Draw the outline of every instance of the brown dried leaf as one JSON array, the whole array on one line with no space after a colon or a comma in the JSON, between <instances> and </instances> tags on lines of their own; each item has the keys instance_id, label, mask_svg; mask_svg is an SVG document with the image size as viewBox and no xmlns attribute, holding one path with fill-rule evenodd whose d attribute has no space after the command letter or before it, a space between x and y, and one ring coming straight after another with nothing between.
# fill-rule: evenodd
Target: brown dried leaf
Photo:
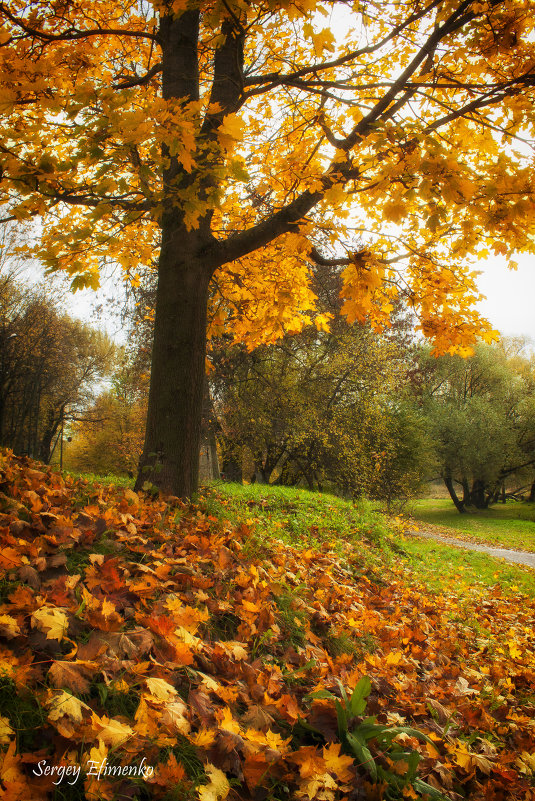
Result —
<instances>
[{"instance_id":1,"label":"brown dried leaf","mask_svg":"<svg viewBox=\"0 0 535 801\"><path fill-rule=\"evenodd\" d=\"M63 661L55 661L52 665L48 673L49 678L53 687L60 689L67 688L75 693L85 693L89 691L89 678L98 668L95 666L93 670L84 663Z\"/></svg>"}]
</instances>

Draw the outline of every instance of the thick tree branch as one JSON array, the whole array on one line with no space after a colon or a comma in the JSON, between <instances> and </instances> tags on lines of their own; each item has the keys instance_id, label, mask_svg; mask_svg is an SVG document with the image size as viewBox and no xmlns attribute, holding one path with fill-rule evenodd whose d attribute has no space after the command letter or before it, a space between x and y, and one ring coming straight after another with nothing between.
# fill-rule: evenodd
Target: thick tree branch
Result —
<instances>
[{"instance_id":1,"label":"thick tree branch","mask_svg":"<svg viewBox=\"0 0 535 801\"><path fill-rule=\"evenodd\" d=\"M162 91L164 99L184 99L195 102L199 99L199 80L198 47L200 15L198 10L190 10L185 12L178 18L172 15L168 15L161 18L159 35L162 47L162 68L163 72Z\"/></svg>"},{"instance_id":2,"label":"thick tree branch","mask_svg":"<svg viewBox=\"0 0 535 801\"><path fill-rule=\"evenodd\" d=\"M162 72L163 67L162 63L157 63L143 76L132 76L131 78L125 79L117 83L113 84L113 88L118 89L130 88L136 86L146 85L153 77Z\"/></svg>"},{"instance_id":3,"label":"thick tree branch","mask_svg":"<svg viewBox=\"0 0 535 801\"><path fill-rule=\"evenodd\" d=\"M330 266L348 266L353 260L350 256L335 258L327 258L321 255L317 249L318 248L313 247L308 255L316 265L325 267Z\"/></svg>"},{"instance_id":4,"label":"thick tree branch","mask_svg":"<svg viewBox=\"0 0 535 801\"><path fill-rule=\"evenodd\" d=\"M234 19L226 19L221 26L221 32L224 37L223 43L216 51L214 61L214 70L208 110L201 129L201 136L212 138L222 123L225 115L237 112L244 100L243 85L244 43L245 39L243 27L237 28ZM210 107L217 110L210 112Z\"/></svg>"},{"instance_id":5,"label":"thick tree branch","mask_svg":"<svg viewBox=\"0 0 535 801\"><path fill-rule=\"evenodd\" d=\"M322 198L326 190L319 190L312 192L306 190L293 201L266 219L248 229L232 235L225 241L213 243L202 255L208 267L214 269L222 264L231 262L255 250L268 244L277 237L296 229L297 225Z\"/></svg>"},{"instance_id":6,"label":"thick tree branch","mask_svg":"<svg viewBox=\"0 0 535 801\"><path fill-rule=\"evenodd\" d=\"M146 31L136 30L104 28L95 28L82 31L71 27L63 33L57 34L48 33L33 27L29 25L22 19L9 12L5 3L0 3L0 13L27 34L43 41L53 42L54 41L72 41L97 36L113 35L149 39L157 41L157 36Z\"/></svg>"}]
</instances>

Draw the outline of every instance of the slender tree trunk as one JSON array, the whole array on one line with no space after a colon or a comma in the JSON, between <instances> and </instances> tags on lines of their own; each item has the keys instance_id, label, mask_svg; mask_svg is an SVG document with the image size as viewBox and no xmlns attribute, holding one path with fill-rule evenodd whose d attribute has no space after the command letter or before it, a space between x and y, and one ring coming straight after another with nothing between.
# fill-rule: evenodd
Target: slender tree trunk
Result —
<instances>
[{"instance_id":1,"label":"slender tree trunk","mask_svg":"<svg viewBox=\"0 0 535 801\"><path fill-rule=\"evenodd\" d=\"M253 482L256 483L265 484L269 483L269 477L266 472L263 459L263 456L259 455L254 459L254 471Z\"/></svg>"},{"instance_id":2,"label":"slender tree trunk","mask_svg":"<svg viewBox=\"0 0 535 801\"><path fill-rule=\"evenodd\" d=\"M194 254L199 252L198 237L175 224L170 214L163 224L156 304L152 366L145 441L136 488L141 489L147 481L164 492L190 499L197 489L205 365L208 287L210 274Z\"/></svg>"},{"instance_id":3,"label":"slender tree trunk","mask_svg":"<svg viewBox=\"0 0 535 801\"><path fill-rule=\"evenodd\" d=\"M463 490L463 499L462 501L464 506L469 505L470 503L470 489L468 480L464 475L461 482Z\"/></svg>"},{"instance_id":4,"label":"slender tree trunk","mask_svg":"<svg viewBox=\"0 0 535 801\"><path fill-rule=\"evenodd\" d=\"M220 432L221 428L214 409L207 376L205 374L203 394L203 413L201 438L207 454L207 463L209 468L208 475L205 476L205 480L211 481L220 479L219 461L217 447L216 432ZM201 474L198 480L202 481Z\"/></svg>"},{"instance_id":5,"label":"slender tree trunk","mask_svg":"<svg viewBox=\"0 0 535 801\"><path fill-rule=\"evenodd\" d=\"M455 506L460 513L465 513L466 511L463 501L460 500L457 495L454 487L451 472L452 471L446 470L443 475L443 479L452 500Z\"/></svg>"}]
</instances>

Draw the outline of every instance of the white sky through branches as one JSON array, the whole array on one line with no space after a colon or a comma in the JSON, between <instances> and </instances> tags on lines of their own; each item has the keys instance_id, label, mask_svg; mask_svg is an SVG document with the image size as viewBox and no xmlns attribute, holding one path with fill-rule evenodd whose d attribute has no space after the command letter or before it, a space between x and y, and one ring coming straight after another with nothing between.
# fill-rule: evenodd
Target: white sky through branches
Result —
<instances>
[{"instance_id":1,"label":"white sky through branches","mask_svg":"<svg viewBox=\"0 0 535 801\"><path fill-rule=\"evenodd\" d=\"M527 336L535 341L535 259L528 255L518 255L518 269L514 271L507 268L505 259L499 257L482 262L477 266L481 273L478 282L480 290L488 298L479 304L479 309L502 334L508 336ZM117 320L110 317L105 313L107 299L113 292L113 285L110 280L97 294L91 290L78 291L72 295L68 309L69 313L95 325L96 321L91 312L92 306L102 302L104 311L101 321L102 326L121 344L125 343L125 336L118 326ZM119 293L115 282L115 295Z\"/></svg>"}]
</instances>

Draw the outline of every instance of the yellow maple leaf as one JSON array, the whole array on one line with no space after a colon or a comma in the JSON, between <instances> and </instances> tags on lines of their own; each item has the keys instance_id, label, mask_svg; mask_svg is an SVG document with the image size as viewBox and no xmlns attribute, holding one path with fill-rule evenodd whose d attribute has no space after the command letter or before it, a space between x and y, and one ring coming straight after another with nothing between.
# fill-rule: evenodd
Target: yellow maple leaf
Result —
<instances>
[{"instance_id":1,"label":"yellow maple leaf","mask_svg":"<svg viewBox=\"0 0 535 801\"><path fill-rule=\"evenodd\" d=\"M187 708L185 704L179 699L165 705L162 710L160 719L162 724L168 728L185 735L189 733L191 726L186 716Z\"/></svg>"},{"instance_id":2,"label":"yellow maple leaf","mask_svg":"<svg viewBox=\"0 0 535 801\"><path fill-rule=\"evenodd\" d=\"M42 607L31 614L31 625L46 633L46 638L61 641L66 634L69 624L67 616L64 611L58 608Z\"/></svg>"},{"instance_id":3,"label":"yellow maple leaf","mask_svg":"<svg viewBox=\"0 0 535 801\"><path fill-rule=\"evenodd\" d=\"M244 123L236 114L229 114L224 117L223 122L220 127L218 133L235 140L239 140Z\"/></svg>"},{"instance_id":4,"label":"yellow maple leaf","mask_svg":"<svg viewBox=\"0 0 535 801\"><path fill-rule=\"evenodd\" d=\"M354 776L354 772L349 769L353 767L353 758L348 756L340 755L341 743L331 743L330 745L323 748L323 756L328 771L335 774L338 779L343 782L351 781Z\"/></svg>"},{"instance_id":5,"label":"yellow maple leaf","mask_svg":"<svg viewBox=\"0 0 535 801\"><path fill-rule=\"evenodd\" d=\"M531 754L524 751L516 760L515 764L516 764L521 772L525 774L531 775L535 775L535 754Z\"/></svg>"},{"instance_id":6,"label":"yellow maple leaf","mask_svg":"<svg viewBox=\"0 0 535 801\"><path fill-rule=\"evenodd\" d=\"M9 743L10 739L14 735L14 731L8 718L4 716L0 716L0 744L4 744Z\"/></svg>"},{"instance_id":7,"label":"yellow maple leaf","mask_svg":"<svg viewBox=\"0 0 535 801\"><path fill-rule=\"evenodd\" d=\"M48 716L49 720L56 721L65 716L78 724L83 720L82 709L90 709L86 704L72 694L62 690L57 690L49 694L48 705L51 707Z\"/></svg>"},{"instance_id":8,"label":"yellow maple leaf","mask_svg":"<svg viewBox=\"0 0 535 801\"><path fill-rule=\"evenodd\" d=\"M19 798L24 798L24 795L15 795L16 786L21 785L25 782L24 776L20 769L20 763L21 757L15 753L16 749L16 742L14 739L10 744L6 753L0 756L0 779L3 783L11 785L10 792L3 792L3 798L14 798L18 801Z\"/></svg>"},{"instance_id":9,"label":"yellow maple leaf","mask_svg":"<svg viewBox=\"0 0 535 801\"><path fill-rule=\"evenodd\" d=\"M146 684L150 693L153 697L159 700L165 701L169 700L177 695L176 689L170 684L163 679L153 678L146 678Z\"/></svg>"},{"instance_id":10,"label":"yellow maple leaf","mask_svg":"<svg viewBox=\"0 0 535 801\"><path fill-rule=\"evenodd\" d=\"M216 714L218 719L220 728L233 733L234 734L241 734L242 729L238 722L234 720L230 708L227 706L221 710L217 710Z\"/></svg>"},{"instance_id":11,"label":"yellow maple leaf","mask_svg":"<svg viewBox=\"0 0 535 801\"><path fill-rule=\"evenodd\" d=\"M98 737L104 744L112 747L116 747L122 745L135 735L131 727L115 719L110 719L103 717L97 722L98 732Z\"/></svg>"},{"instance_id":12,"label":"yellow maple leaf","mask_svg":"<svg viewBox=\"0 0 535 801\"><path fill-rule=\"evenodd\" d=\"M467 746L461 744L455 748L454 756L455 760L459 766L470 772L476 768L479 768L484 774L489 775L492 769L492 763L488 757L471 752Z\"/></svg>"},{"instance_id":13,"label":"yellow maple leaf","mask_svg":"<svg viewBox=\"0 0 535 801\"><path fill-rule=\"evenodd\" d=\"M213 765L209 764L204 768L210 779L209 784L199 787L198 794L199 801L221 801L226 798L230 790L230 785L224 773Z\"/></svg>"},{"instance_id":14,"label":"yellow maple leaf","mask_svg":"<svg viewBox=\"0 0 535 801\"><path fill-rule=\"evenodd\" d=\"M522 651L517 644L513 642L509 642L508 645L510 655L512 659L519 659L522 655Z\"/></svg>"},{"instance_id":15,"label":"yellow maple leaf","mask_svg":"<svg viewBox=\"0 0 535 801\"><path fill-rule=\"evenodd\" d=\"M0 615L0 634L8 639L12 639L20 634L20 629L17 622L14 618L9 615Z\"/></svg>"},{"instance_id":16,"label":"yellow maple leaf","mask_svg":"<svg viewBox=\"0 0 535 801\"><path fill-rule=\"evenodd\" d=\"M205 728L201 728L198 732L188 735L188 739L195 745L200 748L207 747L211 745L215 742L217 735L217 731L210 729Z\"/></svg>"}]
</instances>

